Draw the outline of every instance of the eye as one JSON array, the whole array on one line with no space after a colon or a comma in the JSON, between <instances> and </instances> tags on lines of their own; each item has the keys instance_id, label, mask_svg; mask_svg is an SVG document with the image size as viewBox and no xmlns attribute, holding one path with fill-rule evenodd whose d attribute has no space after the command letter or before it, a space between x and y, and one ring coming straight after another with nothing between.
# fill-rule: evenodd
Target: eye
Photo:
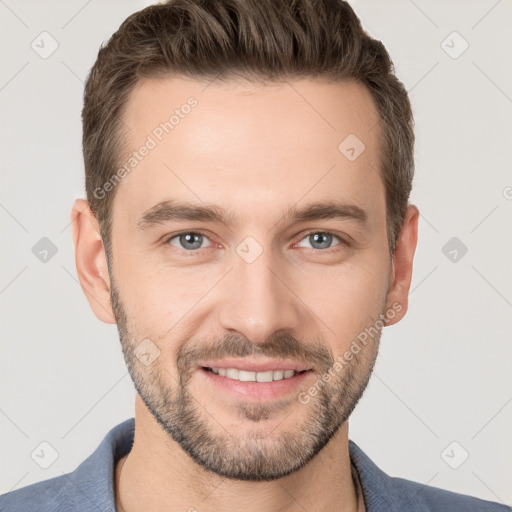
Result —
<instances>
[{"instance_id":1,"label":"eye","mask_svg":"<svg viewBox=\"0 0 512 512\"><path fill-rule=\"evenodd\" d=\"M316 249L325 252L330 252L338 250L336 247L346 245L348 244L340 237L330 232L318 231L314 231L306 235L301 241L307 240L311 243L312 249ZM341 241L337 244L332 248L330 247L334 239Z\"/></svg>"},{"instance_id":2,"label":"eye","mask_svg":"<svg viewBox=\"0 0 512 512\"><path fill-rule=\"evenodd\" d=\"M168 238L165 243L171 245L191 254L212 246L213 245L209 239L205 234L198 232L193 232L189 231L176 234ZM338 251L343 246L348 246L347 242L339 236L327 231L314 231L307 234L297 245L298 246L305 241L309 242L311 249L327 253ZM332 247L332 243L336 239L340 242ZM209 245L203 245L206 241Z\"/></svg>"},{"instance_id":3,"label":"eye","mask_svg":"<svg viewBox=\"0 0 512 512\"><path fill-rule=\"evenodd\" d=\"M184 232L173 236L167 239L166 243L170 243L172 245L189 252L193 252L199 249L209 247L209 245L203 248L203 242L206 240L210 241L204 234L196 232ZM173 240L177 240L174 244Z\"/></svg>"}]
</instances>

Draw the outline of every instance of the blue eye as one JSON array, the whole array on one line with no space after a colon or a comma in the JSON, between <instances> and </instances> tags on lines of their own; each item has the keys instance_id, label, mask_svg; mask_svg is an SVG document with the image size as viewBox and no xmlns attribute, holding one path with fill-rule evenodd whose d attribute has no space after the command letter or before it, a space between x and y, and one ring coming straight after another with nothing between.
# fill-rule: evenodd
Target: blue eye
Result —
<instances>
[{"instance_id":1,"label":"blue eye","mask_svg":"<svg viewBox=\"0 0 512 512\"><path fill-rule=\"evenodd\" d=\"M208 237L204 233L188 231L176 234L168 238L165 243L178 248L186 255L192 256L196 253L200 252L200 249L206 249L213 245ZM300 245L304 241L309 241L310 249L315 250L319 253L329 253L338 251L344 246L350 245L339 236L327 231L312 231L302 238L297 246L304 247ZM338 243L332 246L333 242L337 239ZM207 241L209 245L202 245Z\"/></svg>"},{"instance_id":2,"label":"blue eye","mask_svg":"<svg viewBox=\"0 0 512 512\"><path fill-rule=\"evenodd\" d=\"M343 245L346 243L340 237L329 232L319 231L313 231L306 235L301 241L305 240L309 240L312 246L312 249L317 249L323 252L330 252L331 246L333 239L338 239L341 243L337 244L335 247L339 245Z\"/></svg>"},{"instance_id":3,"label":"blue eye","mask_svg":"<svg viewBox=\"0 0 512 512\"><path fill-rule=\"evenodd\" d=\"M168 243L186 251L195 251L198 249L205 248L202 245L203 241L208 239L205 235L195 232L186 232L175 235L167 240ZM177 245L171 242L176 238L180 245Z\"/></svg>"}]
</instances>

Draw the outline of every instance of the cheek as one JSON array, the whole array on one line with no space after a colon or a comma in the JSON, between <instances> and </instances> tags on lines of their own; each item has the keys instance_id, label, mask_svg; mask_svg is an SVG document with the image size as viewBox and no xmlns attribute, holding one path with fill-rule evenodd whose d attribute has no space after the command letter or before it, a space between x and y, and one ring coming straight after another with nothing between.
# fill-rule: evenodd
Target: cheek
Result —
<instances>
[{"instance_id":1,"label":"cheek","mask_svg":"<svg viewBox=\"0 0 512 512\"><path fill-rule=\"evenodd\" d=\"M215 282L211 276L201 276L196 272L165 268L159 268L158 264L151 263L142 259L138 265L127 266L119 273L121 297L128 313L129 319L135 334L139 337L148 337L163 341L177 336L188 323L188 320L194 316L194 308Z\"/></svg>"},{"instance_id":2,"label":"cheek","mask_svg":"<svg viewBox=\"0 0 512 512\"><path fill-rule=\"evenodd\" d=\"M336 341L338 351L344 351L354 338L366 328L374 323L385 305L386 294L388 281L387 269L375 262L371 265L348 265L319 271L317 275L311 273L308 278L308 284L302 287L301 296L315 314L318 320L320 329L325 332L326 336Z\"/></svg>"},{"instance_id":3,"label":"cheek","mask_svg":"<svg viewBox=\"0 0 512 512\"><path fill-rule=\"evenodd\" d=\"M305 308L305 314L318 330L325 333L326 338L338 340L340 351L344 351L354 338L374 321L382 311L385 301L388 273L387 261L375 247L362 252L352 260L336 265L308 265L302 268L288 269L288 275L292 282L292 287L300 299L298 307ZM116 280L131 321L136 329L137 337L146 336L164 340L185 334L183 329L201 313L208 301L201 301L210 288L216 284L225 272L225 267L213 265L176 268L163 263L161 259L141 254L135 249L119 258L116 264ZM210 304L213 309L221 304ZM289 300L299 300L291 295Z\"/></svg>"}]
</instances>

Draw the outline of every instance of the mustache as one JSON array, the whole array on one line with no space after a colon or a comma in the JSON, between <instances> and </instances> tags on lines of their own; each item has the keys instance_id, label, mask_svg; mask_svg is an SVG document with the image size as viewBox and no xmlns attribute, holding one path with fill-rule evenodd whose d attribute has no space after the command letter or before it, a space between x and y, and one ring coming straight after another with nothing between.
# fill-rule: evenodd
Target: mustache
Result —
<instances>
[{"instance_id":1,"label":"mustache","mask_svg":"<svg viewBox=\"0 0 512 512\"><path fill-rule=\"evenodd\" d=\"M252 356L263 356L274 359L291 359L302 364L311 366L316 373L325 373L334 363L334 357L330 347L318 340L308 343L301 342L291 335L277 333L263 343L254 343L244 336L239 334L229 333L223 339L212 342L207 341L203 343L184 343L177 352L177 362L179 373L185 373L195 366L199 360L213 360L227 358L246 358Z\"/></svg>"}]
</instances>

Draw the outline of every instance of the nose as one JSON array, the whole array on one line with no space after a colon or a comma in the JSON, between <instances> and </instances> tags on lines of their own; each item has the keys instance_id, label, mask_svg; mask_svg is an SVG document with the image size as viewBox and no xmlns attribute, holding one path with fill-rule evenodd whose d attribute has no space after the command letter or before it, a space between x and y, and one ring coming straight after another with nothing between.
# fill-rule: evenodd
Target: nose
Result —
<instances>
[{"instance_id":1,"label":"nose","mask_svg":"<svg viewBox=\"0 0 512 512\"><path fill-rule=\"evenodd\" d=\"M234 268L224 283L223 298L219 318L222 328L227 331L240 333L255 343L263 343L275 332L280 330L291 331L298 330L300 318L306 318L299 299L293 292L293 284L290 269L285 268L285 264L278 265L270 250L266 250L253 262L249 263L237 255L234 259Z\"/></svg>"}]
</instances>

